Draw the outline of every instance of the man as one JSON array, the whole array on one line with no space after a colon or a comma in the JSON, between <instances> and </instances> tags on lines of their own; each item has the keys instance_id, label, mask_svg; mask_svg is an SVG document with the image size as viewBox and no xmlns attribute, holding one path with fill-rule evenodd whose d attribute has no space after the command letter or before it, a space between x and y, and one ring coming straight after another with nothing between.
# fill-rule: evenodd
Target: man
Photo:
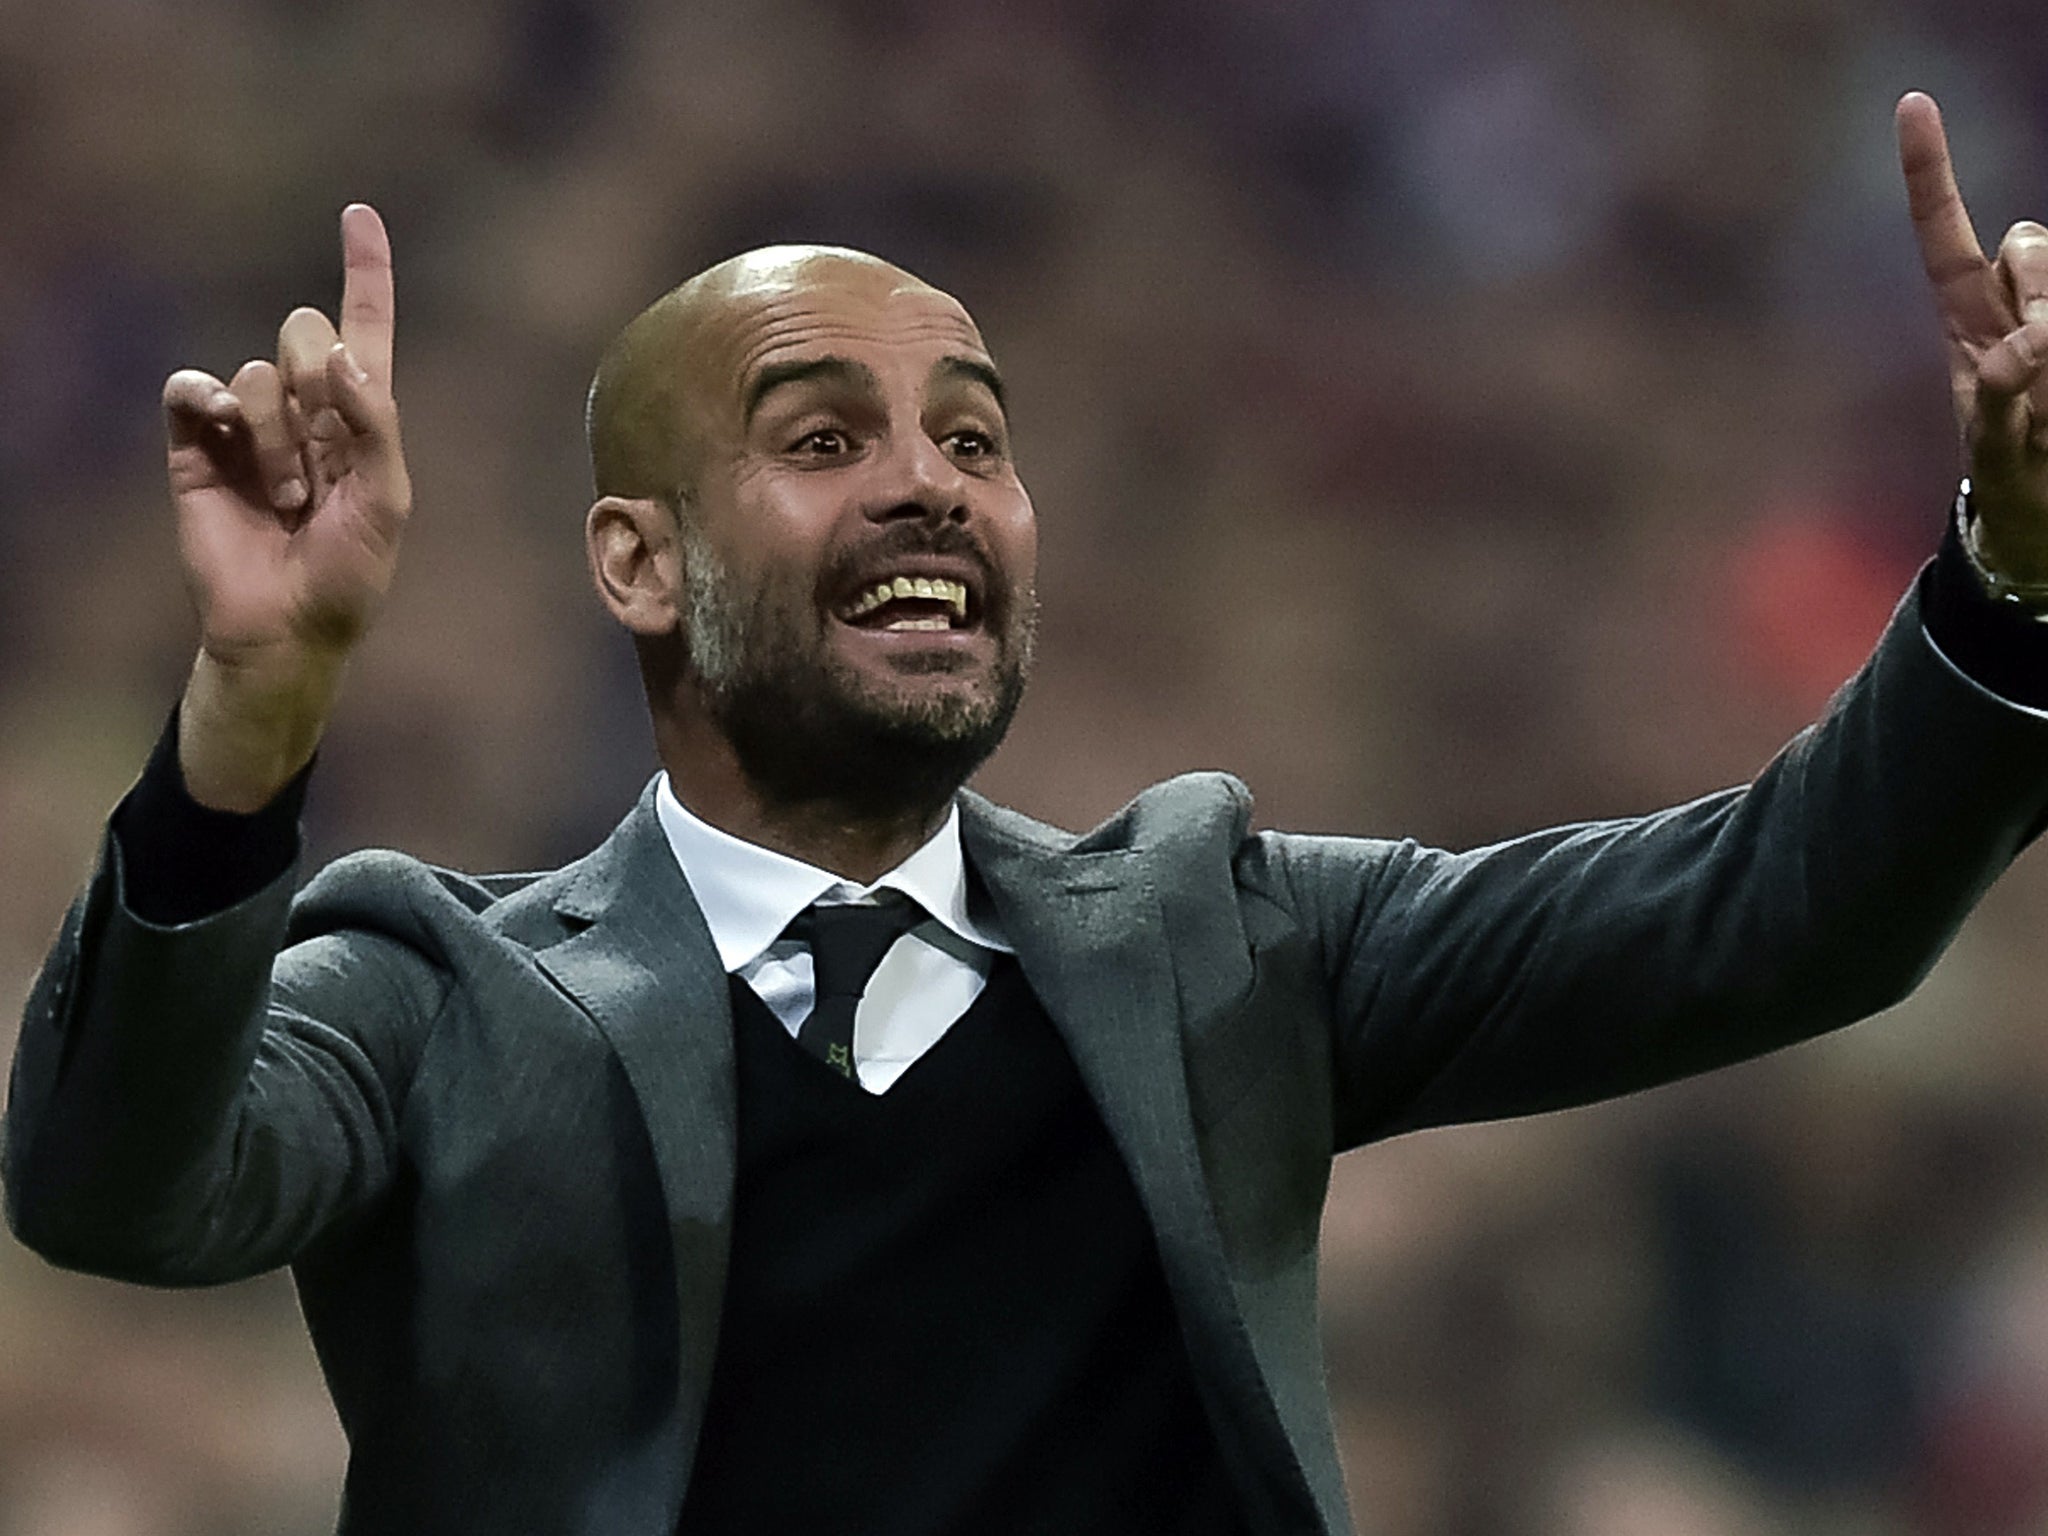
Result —
<instances>
[{"instance_id":1,"label":"man","mask_svg":"<svg viewBox=\"0 0 2048 1536\"><path fill-rule=\"evenodd\" d=\"M1162 784L1085 838L1056 833L959 789L1002 735L1029 669L1035 525L1011 456L1000 378L957 302L873 257L810 247L755 252L709 269L632 322L604 356L591 395L590 567L601 598L637 645L664 774L600 850L549 876L477 881L384 853L345 859L290 900L297 810L342 671L389 583L410 497L392 396L390 248L372 211L348 209L340 332L310 309L285 321L278 362L169 380L170 481L203 639L171 731L127 800L28 1004L6 1135L12 1225L53 1261L156 1284L208 1283L290 1263L351 1447L345 1531L1337 1532L1349 1527L1322 1381L1314 1298L1317 1225L1332 1154L1410 1127L1581 1103L1747 1056L1862 1016L1906 992L2048 806L2048 456L2048 229L2020 224L1987 262L1957 196L1934 103L1915 94L1898 111L1911 209L1948 335L1973 492L1866 669L1753 785L1643 819L1562 829L1461 856L1379 841L1250 834L1244 791L1214 775Z\"/></svg>"}]
</instances>

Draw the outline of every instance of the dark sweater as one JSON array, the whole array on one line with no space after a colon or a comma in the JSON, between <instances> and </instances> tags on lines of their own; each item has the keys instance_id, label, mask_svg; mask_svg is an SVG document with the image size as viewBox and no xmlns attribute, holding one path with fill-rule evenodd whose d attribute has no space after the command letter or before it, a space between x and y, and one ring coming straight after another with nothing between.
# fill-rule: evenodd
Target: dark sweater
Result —
<instances>
[{"instance_id":1,"label":"dark sweater","mask_svg":"<svg viewBox=\"0 0 2048 1536\"><path fill-rule=\"evenodd\" d=\"M978 1002L887 1093L873 1096L808 1056L743 983L734 982L740 1154L731 1264L712 1388L681 1529L688 1536L739 1531L984 1536L1029 1532L1205 1535L1243 1530L1196 1392L1155 1245L1133 1185L1061 1041L1013 960L1000 960Z\"/></svg>"}]
</instances>

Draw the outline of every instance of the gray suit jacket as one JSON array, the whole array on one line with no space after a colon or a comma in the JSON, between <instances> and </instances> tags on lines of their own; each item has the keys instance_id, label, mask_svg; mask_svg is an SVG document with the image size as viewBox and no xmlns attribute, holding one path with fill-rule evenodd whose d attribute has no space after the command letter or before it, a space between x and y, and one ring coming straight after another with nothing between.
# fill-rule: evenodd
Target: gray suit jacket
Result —
<instances>
[{"instance_id":1,"label":"gray suit jacket","mask_svg":"<svg viewBox=\"0 0 2048 1536\"><path fill-rule=\"evenodd\" d=\"M715 1346L734 1190L736 1112L727 982L646 798L601 848L544 877L476 881L385 852L340 860L293 901L287 880L213 919L155 928L127 912L112 842L30 996L5 1132L8 1214L16 1233L55 1262L152 1284L210 1284L290 1263L351 1447L344 1531L666 1536L683 1499ZM1252 833L1243 787L1214 774L1172 780L1081 838L967 796L966 852L1141 1191L1218 1441L1259 1533L1349 1529L1324 1387L1314 1297L1319 1218L1332 1154L1418 1125L1539 1111L1619 1093L1756 1053L1869 1013L1905 994L2048 808L2048 722L1993 700L1933 653L1910 596L1869 666L1752 785L1644 818L1574 826L1459 855L1401 842Z\"/></svg>"}]
</instances>

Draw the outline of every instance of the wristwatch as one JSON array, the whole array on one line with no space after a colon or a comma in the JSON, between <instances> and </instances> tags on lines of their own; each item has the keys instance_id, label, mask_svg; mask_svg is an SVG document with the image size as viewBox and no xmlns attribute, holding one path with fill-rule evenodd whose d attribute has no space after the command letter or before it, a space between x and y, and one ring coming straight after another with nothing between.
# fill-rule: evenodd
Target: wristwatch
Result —
<instances>
[{"instance_id":1,"label":"wristwatch","mask_svg":"<svg viewBox=\"0 0 2048 1536\"><path fill-rule=\"evenodd\" d=\"M1960 544L1979 583L1995 602L2022 610L2036 621L2048 623L2048 580L2020 581L2007 577L1987 563L1979 548L1979 519L1972 504L1970 483L1967 478L1962 481L1955 503L1955 517Z\"/></svg>"}]
</instances>

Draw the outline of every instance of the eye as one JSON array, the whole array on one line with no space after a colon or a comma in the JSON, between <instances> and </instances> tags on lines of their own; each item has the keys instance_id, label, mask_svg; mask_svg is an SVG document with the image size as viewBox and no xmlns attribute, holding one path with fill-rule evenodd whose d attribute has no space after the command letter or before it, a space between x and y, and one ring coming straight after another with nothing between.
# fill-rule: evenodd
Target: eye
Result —
<instances>
[{"instance_id":1,"label":"eye","mask_svg":"<svg viewBox=\"0 0 2048 1536\"><path fill-rule=\"evenodd\" d=\"M795 442L792 450L800 454L817 457L836 457L850 452L853 445L849 436L844 430L837 428L821 428L806 433Z\"/></svg>"},{"instance_id":2,"label":"eye","mask_svg":"<svg viewBox=\"0 0 2048 1536\"><path fill-rule=\"evenodd\" d=\"M949 450L955 457L973 460L993 457L999 453L999 446L989 434L974 429L964 429L948 435L944 441Z\"/></svg>"}]
</instances>

